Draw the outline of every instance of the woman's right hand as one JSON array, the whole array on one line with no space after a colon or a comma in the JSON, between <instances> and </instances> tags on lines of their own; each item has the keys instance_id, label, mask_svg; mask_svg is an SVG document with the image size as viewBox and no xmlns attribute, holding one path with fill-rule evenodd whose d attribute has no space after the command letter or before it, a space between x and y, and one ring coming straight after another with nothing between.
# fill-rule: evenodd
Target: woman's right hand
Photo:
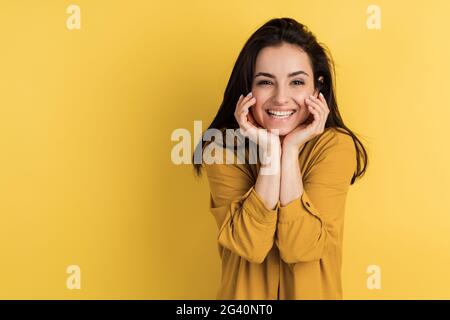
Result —
<instances>
[{"instance_id":1,"label":"woman's right hand","mask_svg":"<svg viewBox=\"0 0 450 320\"><path fill-rule=\"evenodd\" d=\"M273 153L271 151L274 147L277 152L281 147L280 138L276 133L270 132L266 129L258 126L251 113L249 109L256 103L256 98L252 96L252 91L245 97L241 94L237 103L236 108L234 115L239 125L241 133L246 137L247 137L261 148L263 149L264 155L270 155Z\"/></svg>"}]
</instances>

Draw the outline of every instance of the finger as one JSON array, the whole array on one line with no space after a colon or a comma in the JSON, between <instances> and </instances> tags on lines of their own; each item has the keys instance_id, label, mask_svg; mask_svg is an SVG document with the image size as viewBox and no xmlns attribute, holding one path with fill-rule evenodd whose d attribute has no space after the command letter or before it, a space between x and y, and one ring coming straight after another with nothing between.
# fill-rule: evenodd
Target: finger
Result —
<instances>
[{"instance_id":1,"label":"finger","mask_svg":"<svg viewBox=\"0 0 450 320\"><path fill-rule=\"evenodd\" d=\"M312 99L307 99L308 106L310 111L313 115L314 119L310 126L313 130L318 132L324 122L324 116L323 112L318 104L312 101L310 100Z\"/></svg>"},{"instance_id":2,"label":"finger","mask_svg":"<svg viewBox=\"0 0 450 320\"><path fill-rule=\"evenodd\" d=\"M312 100L312 104L317 108L321 116L319 127L324 127L329 113L326 108L327 108L326 105L323 104L323 102L316 98L314 99L309 99Z\"/></svg>"},{"instance_id":3,"label":"finger","mask_svg":"<svg viewBox=\"0 0 450 320\"><path fill-rule=\"evenodd\" d=\"M237 101L234 113L234 118L235 116L236 120L240 120L238 118L238 114L240 111L240 107L241 101L243 97L242 93L239 97L238 101Z\"/></svg>"},{"instance_id":4,"label":"finger","mask_svg":"<svg viewBox=\"0 0 450 320\"><path fill-rule=\"evenodd\" d=\"M249 99L250 100L244 101L242 103L242 112L246 113L247 115L249 112L249 108L256 102L256 98L253 97Z\"/></svg>"},{"instance_id":5,"label":"finger","mask_svg":"<svg viewBox=\"0 0 450 320\"><path fill-rule=\"evenodd\" d=\"M320 123L320 119L321 117L319 113L316 108L311 105L308 105L309 112L313 115L313 120L310 125L311 127L315 127Z\"/></svg>"},{"instance_id":6,"label":"finger","mask_svg":"<svg viewBox=\"0 0 450 320\"><path fill-rule=\"evenodd\" d=\"M236 108L235 113L241 112L240 111L242 105L242 102L245 97L243 94L241 94L236 104Z\"/></svg>"},{"instance_id":7,"label":"finger","mask_svg":"<svg viewBox=\"0 0 450 320\"><path fill-rule=\"evenodd\" d=\"M246 135L251 132L251 131L253 128L253 126L248 122L246 113L245 112L241 112L238 123L239 123L239 126L245 135Z\"/></svg>"},{"instance_id":8,"label":"finger","mask_svg":"<svg viewBox=\"0 0 450 320\"><path fill-rule=\"evenodd\" d=\"M252 92L250 92L245 96L243 97L242 102L243 103L244 103L252 98L253 98Z\"/></svg>"},{"instance_id":9,"label":"finger","mask_svg":"<svg viewBox=\"0 0 450 320\"><path fill-rule=\"evenodd\" d=\"M325 103L326 103L326 101L322 93L323 92L319 92L318 99Z\"/></svg>"},{"instance_id":10,"label":"finger","mask_svg":"<svg viewBox=\"0 0 450 320\"><path fill-rule=\"evenodd\" d=\"M241 104L240 103L242 100L244 96L243 95L242 93L239 97L238 102L237 100L237 104Z\"/></svg>"},{"instance_id":11,"label":"finger","mask_svg":"<svg viewBox=\"0 0 450 320\"><path fill-rule=\"evenodd\" d=\"M321 92L320 92L319 96L319 100L321 101L324 106L326 111L329 113L329 108L325 98Z\"/></svg>"},{"instance_id":12,"label":"finger","mask_svg":"<svg viewBox=\"0 0 450 320\"><path fill-rule=\"evenodd\" d=\"M311 101L311 105L320 113L320 117L318 126L317 130L320 131L320 129L324 127L327 117L327 112L325 111L325 107L321 101L318 100L320 99L315 98L317 99L310 99Z\"/></svg>"},{"instance_id":13,"label":"finger","mask_svg":"<svg viewBox=\"0 0 450 320\"><path fill-rule=\"evenodd\" d=\"M246 100L247 96L245 96L241 94L236 105L235 113L235 117L238 118L239 118L239 116L242 111L244 104Z\"/></svg>"},{"instance_id":14,"label":"finger","mask_svg":"<svg viewBox=\"0 0 450 320\"><path fill-rule=\"evenodd\" d=\"M312 106L313 109L319 113L319 117L317 121L317 127L315 128L318 132L322 132L325 125L326 119L326 117L322 112L318 111L318 107L316 106Z\"/></svg>"},{"instance_id":15,"label":"finger","mask_svg":"<svg viewBox=\"0 0 450 320\"><path fill-rule=\"evenodd\" d=\"M319 92L318 99L322 101L322 102L326 104L326 100L322 92Z\"/></svg>"},{"instance_id":16,"label":"finger","mask_svg":"<svg viewBox=\"0 0 450 320\"><path fill-rule=\"evenodd\" d=\"M245 102L242 102L241 111L239 114L240 124L245 131L249 130L256 129L256 126L249 122L247 117L249 114L249 108L253 105L256 100L255 98L252 98Z\"/></svg>"},{"instance_id":17,"label":"finger","mask_svg":"<svg viewBox=\"0 0 450 320\"><path fill-rule=\"evenodd\" d=\"M322 101L321 101L315 97L314 96L310 96L309 99L310 102L319 107L319 111L322 113L325 113L325 107L323 105Z\"/></svg>"},{"instance_id":18,"label":"finger","mask_svg":"<svg viewBox=\"0 0 450 320\"><path fill-rule=\"evenodd\" d=\"M322 119L323 116L324 118L324 112L322 108L321 108L319 104L313 101L309 97L309 99L307 98L306 100L307 104L311 106L318 112Z\"/></svg>"},{"instance_id":19,"label":"finger","mask_svg":"<svg viewBox=\"0 0 450 320\"><path fill-rule=\"evenodd\" d=\"M324 129L326 122L328 118L328 116L330 112L330 110L327 103L325 98L321 91L319 94L319 99L322 103L323 107L325 111L324 117L322 125L323 129Z\"/></svg>"},{"instance_id":20,"label":"finger","mask_svg":"<svg viewBox=\"0 0 450 320\"><path fill-rule=\"evenodd\" d=\"M238 103L236 110L236 112L240 113L243 108L245 103L249 101L252 97L250 94L251 94L251 91L248 95L244 96L242 94L242 97Z\"/></svg>"}]
</instances>

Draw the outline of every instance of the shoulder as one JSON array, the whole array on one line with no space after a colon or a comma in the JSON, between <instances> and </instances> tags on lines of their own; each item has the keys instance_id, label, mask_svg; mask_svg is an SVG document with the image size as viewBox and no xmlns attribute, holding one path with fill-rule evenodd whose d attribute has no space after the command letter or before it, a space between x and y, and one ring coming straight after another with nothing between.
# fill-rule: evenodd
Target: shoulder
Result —
<instances>
[{"instance_id":1,"label":"shoulder","mask_svg":"<svg viewBox=\"0 0 450 320\"><path fill-rule=\"evenodd\" d=\"M322 134L309 141L308 152L309 153L308 160L309 165L312 166L319 163L327 163L331 162L339 164L341 166L347 166L356 168L357 155L355 143L352 136L344 129L340 128L326 128Z\"/></svg>"},{"instance_id":2,"label":"shoulder","mask_svg":"<svg viewBox=\"0 0 450 320\"><path fill-rule=\"evenodd\" d=\"M305 180L310 180L319 181L326 185L332 185L341 184L346 185L350 183L357 167L357 156L355 144L352 136L340 128L326 128L322 134L309 141L310 145L308 148L309 153L307 156L305 171Z\"/></svg>"},{"instance_id":3,"label":"shoulder","mask_svg":"<svg viewBox=\"0 0 450 320\"><path fill-rule=\"evenodd\" d=\"M329 153L338 150L346 150L349 152L356 152L355 143L352 136L344 129L340 128L326 128L323 133L311 141L313 145L312 150L313 153Z\"/></svg>"}]
</instances>

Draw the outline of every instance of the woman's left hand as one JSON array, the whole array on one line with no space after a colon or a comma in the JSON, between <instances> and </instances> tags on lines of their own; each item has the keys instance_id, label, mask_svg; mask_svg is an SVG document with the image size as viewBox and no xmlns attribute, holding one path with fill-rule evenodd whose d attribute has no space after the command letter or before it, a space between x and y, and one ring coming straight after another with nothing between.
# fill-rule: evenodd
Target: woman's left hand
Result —
<instances>
[{"instance_id":1,"label":"woman's left hand","mask_svg":"<svg viewBox=\"0 0 450 320\"><path fill-rule=\"evenodd\" d=\"M283 149L288 148L295 148L297 150L305 143L320 134L324 131L326 121L329 113L329 109L324 97L321 92L318 99L311 95L309 98L305 99L307 107L309 111L313 116L313 120L309 124L305 123L300 125L288 134L283 138L282 145Z\"/></svg>"}]
</instances>

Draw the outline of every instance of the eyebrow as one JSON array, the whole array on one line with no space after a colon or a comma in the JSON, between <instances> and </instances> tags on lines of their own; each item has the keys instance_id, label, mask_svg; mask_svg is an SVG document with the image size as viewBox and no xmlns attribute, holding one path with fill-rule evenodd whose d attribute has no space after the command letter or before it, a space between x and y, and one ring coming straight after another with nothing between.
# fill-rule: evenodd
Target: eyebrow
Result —
<instances>
[{"instance_id":1,"label":"eyebrow","mask_svg":"<svg viewBox=\"0 0 450 320\"><path fill-rule=\"evenodd\" d=\"M300 71L296 71L289 74L288 73L288 77L292 77L301 74L305 74L303 75L310 76L307 73L301 70ZM255 75L255 78L259 76L265 76L271 78L275 78L275 76L269 73L264 72L260 72Z\"/></svg>"}]
</instances>

